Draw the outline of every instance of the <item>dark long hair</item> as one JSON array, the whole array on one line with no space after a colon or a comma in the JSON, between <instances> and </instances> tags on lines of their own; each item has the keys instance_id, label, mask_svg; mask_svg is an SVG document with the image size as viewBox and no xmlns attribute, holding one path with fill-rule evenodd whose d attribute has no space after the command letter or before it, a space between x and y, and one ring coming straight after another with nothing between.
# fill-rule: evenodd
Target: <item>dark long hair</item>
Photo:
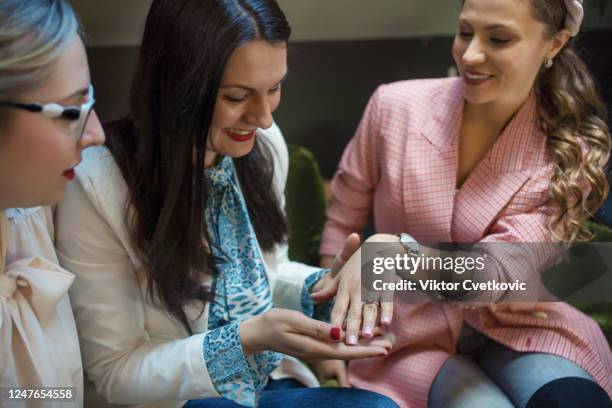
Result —
<instances>
[{"instance_id":1,"label":"dark long hair","mask_svg":"<svg viewBox=\"0 0 612 408\"><path fill-rule=\"evenodd\" d=\"M134 247L143 264L148 281L148 294L155 304L165 309L191 331L183 308L194 301L203 303L213 300L214 294L211 288L202 286L203 279L216 273L215 262L208 248L209 237L204 220L208 186L204 174L204 156L217 94L226 64L235 49L246 42L261 39L271 42L286 42L290 35L290 26L275 0L154 0L148 15L131 92L130 113L126 118L108 125L106 143L120 169L129 189L129 199L126 218ZM269 148L259 139L249 155L233 160L257 238L262 249L269 250L276 244L286 241L287 224L273 187L273 165Z\"/></svg>"}]
</instances>

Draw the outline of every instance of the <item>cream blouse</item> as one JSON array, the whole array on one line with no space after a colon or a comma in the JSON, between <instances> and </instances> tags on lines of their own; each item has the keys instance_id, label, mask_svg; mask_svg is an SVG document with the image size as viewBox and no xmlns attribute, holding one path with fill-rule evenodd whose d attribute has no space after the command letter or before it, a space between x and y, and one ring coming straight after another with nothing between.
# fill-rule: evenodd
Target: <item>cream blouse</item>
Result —
<instances>
[{"instance_id":1,"label":"cream blouse","mask_svg":"<svg viewBox=\"0 0 612 408\"><path fill-rule=\"evenodd\" d=\"M74 275L61 268L54 250L54 229L51 209L46 206L29 209L10 209L0 213L0 394L0 407L6 403L12 407L81 407L83 403L83 384L82 367L76 328L67 292L74 279ZM45 387L73 387L74 397L72 402L54 402L31 399L8 403L7 389L2 387L19 387L23 389Z\"/></svg>"},{"instance_id":2,"label":"cream blouse","mask_svg":"<svg viewBox=\"0 0 612 408\"><path fill-rule=\"evenodd\" d=\"M155 304L148 295L148 281L128 230L125 215L128 190L120 171L109 151L102 145L84 150L82 163L77 168L75 182L69 184L63 201L58 206L55 216L57 251L61 264L77 276L70 290L70 297L78 326L84 366L99 395L112 404L136 405L149 408L180 408L189 400L220 396L224 391L214 372L230 373L229 369L216 371L204 354L204 339L214 329L209 326L209 302L203 308L195 303L184 307L193 335L179 322ZM255 250L261 255L274 306L301 311L305 305L302 298L307 278L322 269L289 261L287 244L277 245L272 251L263 251L257 242ZM282 203L288 171L288 150L280 130L276 125L267 130L258 130L258 136L267 140L274 159L274 189ZM293 378L307 386L317 386L318 382L306 366L291 356L285 356L277 368L269 374L272 379ZM88 393L85 405L94 406L90 399L95 396ZM224 359L230 367L232 360Z\"/></svg>"}]
</instances>

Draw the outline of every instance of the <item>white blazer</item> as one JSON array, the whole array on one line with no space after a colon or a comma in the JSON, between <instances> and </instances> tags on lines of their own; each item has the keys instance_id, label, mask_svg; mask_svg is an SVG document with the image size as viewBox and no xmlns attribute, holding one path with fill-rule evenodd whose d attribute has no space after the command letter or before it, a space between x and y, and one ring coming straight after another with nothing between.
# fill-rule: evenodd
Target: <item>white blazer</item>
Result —
<instances>
[{"instance_id":1,"label":"white blazer","mask_svg":"<svg viewBox=\"0 0 612 408\"><path fill-rule=\"evenodd\" d=\"M207 328L208 305L202 314L197 306L185 308L194 335L190 336L181 324L166 312L150 304L147 299L146 278L130 240L125 221L127 187L118 167L107 148L100 146L84 150L82 163L76 168L77 182L71 183L56 213L57 251L61 264L76 275L70 294L79 334L84 366L97 391L111 403L134 404L145 407L181 407L185 400L219 396L212 383L203 358L202 345ZM271 286L275 307L301 310L301 292L305 278L318 269L288 260L288 245L279 245L273 252L264 254L267 275ZM288 171L288 151L280 129L275 125L270 129L259 131L257 137L263 137L269 142L275 161L274 184L282 203ZM316 378L302 363L291 357L286 357L278 368L271 375L273 379L292 377L308 386L318 386Z\"/></svg>"}]
</instances>

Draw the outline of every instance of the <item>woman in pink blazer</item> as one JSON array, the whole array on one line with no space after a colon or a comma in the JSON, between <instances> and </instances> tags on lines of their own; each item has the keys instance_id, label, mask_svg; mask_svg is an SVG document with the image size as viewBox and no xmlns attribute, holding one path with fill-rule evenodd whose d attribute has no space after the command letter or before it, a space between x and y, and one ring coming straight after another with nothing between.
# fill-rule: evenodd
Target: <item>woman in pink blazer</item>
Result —
<instances>
[{"instance_id":1,"label":"woman in pink blazer","mask_svg":"<svg viewBox=\"0 0 612 408\"><path fill-rule=\"evenodd\" d=\"M610 151L610 136L604 120L604 110L585 67L571 48L571 39L577 32L583 13L581 2L569 0L524 1L494 0L465 0L452 50L461 78L407 81L381 86L371 98L358 129L343 156L332 184L332 198L320 251L325 258L338 252L346 236L364 227L373 211L378 240L398 241L394 233L408 233L419 243L454 242L527 242L574 241L587 238L583 224L607 195L608 187L602 170ZM374 390L394 398L402 407L482 407L542 406L547 401L555 406L610 406L612 355L602 332L593 320L565 303L498 304L489 302L478 307L447 303L396 303L394 320L389 325L397 340L390 356L350 363L349 380L353 386ZM332 322L342 321L348 311L346 340L371 333L374 320L360 303L359 270L344 270L327 286L338 290ZM382 311L381 322L391 322L391 308L387 304ZM501 271L511 276L521 272L508 267Z\"/></svg>"}]
</instances>

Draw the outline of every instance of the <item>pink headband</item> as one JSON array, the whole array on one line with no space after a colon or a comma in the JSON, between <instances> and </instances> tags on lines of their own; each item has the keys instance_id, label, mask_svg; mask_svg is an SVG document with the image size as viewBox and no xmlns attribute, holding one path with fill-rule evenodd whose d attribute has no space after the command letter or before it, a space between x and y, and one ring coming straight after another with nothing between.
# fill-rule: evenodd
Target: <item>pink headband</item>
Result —
<instances>
[{"instance_id":1,"label":"pink headband","mask_svg":"<svg viewBox=\"0 0 612 408\"><path fill-rule=\"evenodd\" d=\"M564 0L567 11L567 14L565 22L565 28L569 31L571 36L573 37L577 35L584 16L584 10L582 4L584 0Z\"/></svg>"}]
</instances>

